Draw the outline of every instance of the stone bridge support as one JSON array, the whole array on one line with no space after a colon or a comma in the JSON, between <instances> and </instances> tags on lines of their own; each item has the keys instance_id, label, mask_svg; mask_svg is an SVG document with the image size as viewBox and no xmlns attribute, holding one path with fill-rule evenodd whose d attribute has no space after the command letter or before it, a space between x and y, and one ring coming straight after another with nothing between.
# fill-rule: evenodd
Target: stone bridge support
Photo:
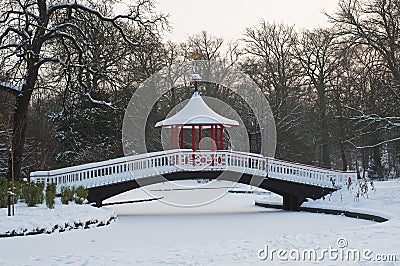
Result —
<instances>
[{"instance_id":1,"label":"stone bridge support","mask_svg":"<svg viewBox=\"0 0 400 266\"><path fill-rule=\"evenodd\" d=\"M302 203L305 201L305 198L301 198L297 196L293 195L291 195L285 194L287 195L283 195L283 209L286 210L297 211Z\"/></svg>"}]
</instances>

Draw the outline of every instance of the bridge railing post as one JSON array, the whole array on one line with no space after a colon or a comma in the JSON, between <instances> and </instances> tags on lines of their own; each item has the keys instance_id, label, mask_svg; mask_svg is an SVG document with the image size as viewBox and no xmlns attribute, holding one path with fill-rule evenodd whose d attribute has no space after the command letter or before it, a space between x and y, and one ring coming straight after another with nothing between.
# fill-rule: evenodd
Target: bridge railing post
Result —
<instances>
[{"instance_id":1,"label":"bridge railing post","mask_svg":"<svg viewBox=\"0 0 400 266\"><path fill-rule=\"evenodd\" d=\"M184 155L181 151L178 155L178 165L179 167L183 167L184 165Z\"/></svg>"}]
</instances>

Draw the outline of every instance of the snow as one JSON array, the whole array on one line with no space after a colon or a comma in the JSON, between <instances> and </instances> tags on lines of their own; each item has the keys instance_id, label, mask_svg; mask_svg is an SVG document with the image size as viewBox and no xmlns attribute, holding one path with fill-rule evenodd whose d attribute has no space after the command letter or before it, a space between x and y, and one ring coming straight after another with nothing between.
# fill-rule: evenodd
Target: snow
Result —
<instances>
[{"instance_id":1,"label":"snow","mask_svg":"<svg viewBox=\"0 0 400 266\"><path fill-rule=\"evenodd\" d=\"M330 196L326 196L325 199L311 200L302 204L303 207L311 207L327 209L344 210L374 215L389 219L400 217L400 210L399 206L400 194L400 179L395 179L397 180L375 182L375 191L371 189L370 183L368 183L369 188L368 191L368 197L360 195L357 202L355 196L358 190L358 183L353 183L349 189L345 187L335 192ZM266 197L258 202L275 203L282 204L282 201L278 198L268 198Z\"/></svg>"},{"instance_id":2,"label":"snow","mask_svg":"<svg viewBox=\"0 0 400 266\"><path fill-rule=\"evenodd\" d=\"M89 98L89 100L95 104L102 105L104 105L113 109L115 109L115 108L111 102L101 101L103 100L97 100L91 97L90 93L86 93L85 95Z\"/></svg>"},{"instance_id":3,"label":"snow","mask_svg":"<svg viewBox=\"0 0 400 266\"><path fill-rule=\"evenodd\" d=\"M250 265L281 264L283 261L263 261L258 258L258 252L267 245L271 248L282 249L324 249L330 246L337 247L337 240L341 237L346 239L349 248L373 250L373 254L397 254L397 262L388 263L384 265L398 265L400 258L400 218L393 218L389 222L378 223L335 215L316 214L303 212L294 212L268 209L254 206L254 200L276 201L280 199L277 195L257 189L255 194L243 193L227 193L219 199L207 205L194 208L181 208L163 204L156 201L103 207L102 210L116 210L119 215L119 220L108 226L86 230L74 230L59 234L41 235L0 239L0 265L58 265L62 264L83 265L166 265ZM331 198L307 203L313 205L360 208L374 211L378 210L392 217L396 217L399 211L398 190L400 185L398 181L376 182L376 194L369 192L369 199L361 198L359 203L350 202L352 194L340 197L334 194ZM150 198L149 192L163 194L165 201L181 200L189 195L187 190L172 190L170 182L147 187L146 191L140 189L127 192L108 200L109 202ZM191 189L191 197L196 198L212 192L211 198L219 186L223 192L227 184L220 182L214 182L214 189ZM194 187L196 183L176 182L173 187ZM341 264L348 265L349 261L333 261L329 259L322 264L337 265ZM242 184L233 189L239 191L253 190Z\"/></svg>"},{"instance_id":4,"label":"snow","mask_svg":"<svg viewBox=\"0 0 400 266\"><path fill-rule=\"evenodd\" d=\"M234 126L238 126L239 124L237 121L226 118L218 114L211 109L204 101L198 92L194 92L194 93L189 101L179 112L172 116L162 121L157 122L154 127L169 127L175 125L205 125L204 128L208 128L208 125L217 124L221 124L227 127Z\"/></svg>"},{"instance_id":5,"label":"snow","mask_svg":"<svg viewBox=\"0 0 400 266\"><path fill-rule=\"evenodd\" d=\"M22 88L21 86L16 86L10 83L6 82L2 81L4 82L0 82L0 86L8 89L13 91L20 92L21 92Z\"/></svg>"},{"instance_id":6,"label":"snow","mask_svg":"<svg viewBox=\"0 0 400 266\"><path fill-rule=\"evenodd\" d=\"M74 203L67 205L61 204L60 200L56 198L56 204L54 209L49 209L45 204L41 204L36 207L31 208L27 207L25 203L19 203L15 205L15 216L7 216L8 210L5 208L0 209L0 217L3 217L0 221L0 235L9 235L13 232L15 234L25 234L42 230L46 233L50 233L55 230L58 231L69 230L70 227L75 227L76 224L81 224L83 228L86 223L93 223L94 226L100 223L105 224L112 219L116 217L116 213L112 210L95 208L89 205L78 205Z\"/></svg>"}]
</instances>

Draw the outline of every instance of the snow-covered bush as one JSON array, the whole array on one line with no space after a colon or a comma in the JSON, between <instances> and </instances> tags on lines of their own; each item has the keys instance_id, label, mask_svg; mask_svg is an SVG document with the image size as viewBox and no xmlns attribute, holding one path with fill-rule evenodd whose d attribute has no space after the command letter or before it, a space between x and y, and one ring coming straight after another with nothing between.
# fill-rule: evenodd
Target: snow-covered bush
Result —
<instances>
[{"instance_id":1,"label":"snow-covered bush","mask_svg":"<svg viewBox=\"0 0 400 266\"><path fill-rule=\"evenodd\" d=\"M12 182L4 178L0 178L0 208L5 208L7 207L7 203L8 191L12 186ZM14 182L14 204L17 203L18 199L20 198L21 190L21 183L17 182Z\"/></svg>"},{"instance_id":2,"label":"snow-covered bush","mask_svg":"<svg viewBox=\"0 0 400 266\"><path fill-rule=\"evenodd\" d=\"M24 200L28 207L34 207L38 204L44 203L43 202L44 198L44 194L43 192L44 188L44 184L40 183L28 182L22 184L22 189L21 196Z\"/></svg>"},{"instance_id":3,"label":"snow-covered bush","mask_svg":"<svg viewBox=\"0 0 400 266\"><path fill-rule=\"evenodd\" d=\"M82 186L77 187L79 188L71 187L73 188L67 187L62 187L61 190L61 202L64 204L69 204L70 200L71 202L73 201L77 204L83 204L88 195L88 191Z\"/></svg>"},{"instance_id":4,"label":"snow-covered bush","mask_svg":"<svg viewBox=\"0 0 400 266\"><path fill-rule=\"evenodd\" d=\"M62 187L61 190L61 200L62 204L67 204L74 199L75 189L74 187L70 188L71 187Z\"/></svg>"},{"instance_id":5,"label":"snow-covered bush","mask_svg":"<svg viewBox=\"0 0 400 266\"><path fill-rule=\"evenodd\" d=\"M0 179L0 208L6 208L7 206L7 197L8 185L5 179Z\"/></svg>"},{"instance_id":6,"label":"snow-covered bush","mask_svg":"<svg viewBox=\"0 0 400 266\"><path fill-rule=\"evenodd\" d=\"M46 203L47 207L51 209L54 208L55 199L56 195L56 185L54 184L48 184L46 188L45 195Z\"/></svg>"},{"instance_id":7,"label":"snow-covered bush","mask_svg":"<svg viewBox=\"0 0 400 266\"><path fill-rule=\"evenodd\" d=\"M76 204L83 204L84 200L86 199L88 195L88 191L82 186L80 186L76 189L75 193L76 191L75 195L74 200Z\"/></svg>"}]
</instances>

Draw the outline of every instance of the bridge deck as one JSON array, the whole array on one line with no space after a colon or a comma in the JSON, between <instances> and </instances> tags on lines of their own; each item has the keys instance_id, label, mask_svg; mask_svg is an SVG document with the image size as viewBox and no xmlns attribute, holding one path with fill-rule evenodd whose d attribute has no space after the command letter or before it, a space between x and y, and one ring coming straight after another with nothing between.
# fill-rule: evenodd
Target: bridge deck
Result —
<instances>
[{"instance_id":1,"label":"bridge deck","mask_svg":"<svg viewBox=\"0 0 400 266\"><path fill-rule=\"evenodd\" d=\"M339 187L346 183L349 177L354 181L357 177L355 172L345 172L334 170L330 170L302 164L289 162L267 157L257 154L248 153L224 150L212 151L207 150L199 151L194 151L187 149L177 149L130 156L99 162L86 164L54 170L32 172L30 175L31 180L35 182L42 182L46 184L55 183L57 187L57 192L60 193L62 186L83 186L86 188L92 188L125 182L132 180L139 180L144 178L180 172L201 171L227 171L244 174L287 181L302 184L332 189Z\"/></svg>"}]
</instances>

